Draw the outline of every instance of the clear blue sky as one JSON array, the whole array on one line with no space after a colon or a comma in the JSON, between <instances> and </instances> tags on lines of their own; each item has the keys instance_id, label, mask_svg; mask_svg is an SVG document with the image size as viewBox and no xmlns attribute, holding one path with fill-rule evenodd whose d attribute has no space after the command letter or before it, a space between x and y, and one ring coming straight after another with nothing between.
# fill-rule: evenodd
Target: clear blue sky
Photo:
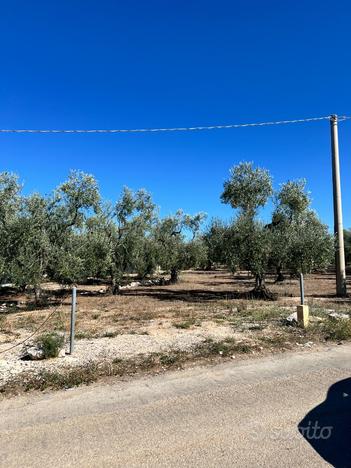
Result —
<instances>
[{"instance_id":1,"label":"clear blue sky","mask_svg":"<svg viewBox=\"0 0 351 468\"><path fill-rule=\"evenodd\" d=\"M351 114L351 66L350 27L351 5L348 1L261 1L139 1L129 2L100 0L12 1L1 4L0 30L1 46L0 101L0 128L124 128L207 125L326 115L332 113ZM211 216L229 217L233 211L220 203L219 196L230 167L242 160L249 160L272 171L276 186L288 179L306 177L313 197L313 205L325 222L332 224L332 211L329 132L328 121L301 125L188 133L115 135L0 135L0 170L16 171L24 181L27 192L37 190L45 193L64 180L70 169L79 169L95 174L105 197L116 199L123 185L150 190L165 215L181 207L188 212L206 211ZM351 120L340 125L340 137L345 226L351 226L351 174Z\"/></svg>"}]
</instances>

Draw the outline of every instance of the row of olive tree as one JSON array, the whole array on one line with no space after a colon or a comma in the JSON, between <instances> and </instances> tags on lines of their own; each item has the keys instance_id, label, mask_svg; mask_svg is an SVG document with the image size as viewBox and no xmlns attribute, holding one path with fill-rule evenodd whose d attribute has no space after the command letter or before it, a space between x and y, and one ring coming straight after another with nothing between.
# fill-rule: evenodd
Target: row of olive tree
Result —
<instances>
[{"instance_id":1,"label":"row of olive tree","mask_svg":"<svg viewBox=\"0 0 351 468\"><path fill-rule=\"evenodd\" d=\"M37 301L41 295L41 285L46 278L66 284L86 280L91 277L107 279L111 282L111 291L118 295L124 275L128 272L137 272L142 276L152 273L157 265L171 274L171 282L177 282L179 270L197 266L199 246L199 228L204 215L189 216L180 211L174 215L160 220L156 207L152 201L150 194L143 190L134 192L125 188L116 203L106 203L101 200L97 183L93 176L80 172L72 172L67 181L58 187L50 196L35 195L24 196L17 176L7 173L0 174L0 281L13 283L23 290L29 286L33 287ZM186 231L192 232L190 238Z\"/></svg>"},{"instance_id":2,"label":"row of olive tree","mask_svg":"<svg viewBox=\"0 0 351 468\"><path fill-rule=\"evenodd\" d=\"M284 279L283 272L288 271L293 274L306 273L325 268L332 262L334 249L334 238L329 234L327 226L321 223L316 214L310 207L311 202L309 194L305 191L305 180L290 181L282 185L275 194L273 190L272 178L267 170L253 167L252 163L242 163L231 169L230 177L224 184L224 190L221 196L222 201L231 205L238 212L232 223L226 224L217 219L212 222L203 238L207 249L208 267L215 263L225 264L233 271L243 269L252 272L256 279L256 284L251 296L272 299L272 295L265 286L265 278L268 271L275 269L278 282ZM258 211L273 197L274 207L270 224L258 219Z\"/></svg>"},{"instance_id":3,"label":"row of olive tree","mask_svg":"<svg viewBox=\"0 0 351 468\"><path fill-rule=\"evenodd\" d=\"M256 277L256 285L252 293L254 297L271 298L265 284L266 272L275 270L279 281L284 279L284 272L305 273L324 268L332 262L335 241L310 207L311 201L303 181L290 181L282 185L277 192L273 191L272 177L267 170L256 168L250 163L242 163L232 168L221 197L223 202L231 205L236 211L233 221L227 224L218 219L213 221L204 233L199 232L205 214L187 215L181 211L161 219L149 193L144 190L134 192L126 187L115 204L102 201L97 183L93 176L80 172L72 172L67 180L48 196L37 194L24 196L17 176L7 173L0 174L0 281L15 283L20 289L32 286L38 300L41 294L41 285L46 278L68 284L94 278L109 280L113 294L118 294L126 273L135 272L144 277L154 272L157 266L170 274L170 283L176 283L181 270L195 267L210 268L215 264L227 265L233 272L242 269L250 271ZM258 218L259 209L265 206L272 197L275 204L270 223L265 223Z\"/></svg>"}]
</instances>

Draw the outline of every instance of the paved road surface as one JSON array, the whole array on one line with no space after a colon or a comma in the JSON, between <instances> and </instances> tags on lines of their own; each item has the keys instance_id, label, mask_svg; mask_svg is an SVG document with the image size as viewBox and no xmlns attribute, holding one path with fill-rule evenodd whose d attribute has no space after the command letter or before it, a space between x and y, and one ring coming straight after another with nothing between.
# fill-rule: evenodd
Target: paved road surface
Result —
<instances>
[{"instance_id":1,"label":"paved road surface","mask_svg":"<svg viewBox=\"0 0 351 468\"><path fill-rule=\"evenodd\" d=\"M300 422L311 410L324 401L330 386L351 376L351 345L342 345L323 350L226 363L214 367L198 368L125 382L116 381L52 393L21 397L0 402L0 465L6 467L32 467L81 466L88 467L111 466L165 466L169 467L196 466L221 466L314 467L329 466L296 429ZM323 421L324 425L336 413L327 406ZM351 466L343 459L338 466ZM347 393L343 392L343 399L347 402ZM342 415L350 415L349 408Z\"/></svg>"}]
</instances>

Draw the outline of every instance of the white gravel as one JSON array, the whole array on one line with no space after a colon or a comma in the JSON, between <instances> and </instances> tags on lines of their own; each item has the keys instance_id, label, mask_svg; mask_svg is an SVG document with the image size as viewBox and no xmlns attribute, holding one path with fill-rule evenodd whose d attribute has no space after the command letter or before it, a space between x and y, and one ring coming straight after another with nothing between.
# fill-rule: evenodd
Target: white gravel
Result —
<instances>
[{"instance_id":1,"label":"white gravel","mask_svg":"<svg viewBox=\"0 0 351 468\"><path fill-rule=\"evenodd\" d=\"M81 339L76 341L74 355L67 354L62 358L58 358L41 361L24 361L20 359L23 347L19 346L5 353L0 355L0 385L24 372L39 372L43 370L57 370L72 367L78 367L89 363L110 362L117 358L122 359L127 359L141 354L146 355L157 352L163 352L174 350L187 351L206 339L211 338L215 340L221 340L227 337L236 337L231 327L216 325L212 323L208 323L197 329L191 330L180 330L173 328L160 330L154 329L147 335L128 334L118 335L112 338ZM0 347L0 352L11 345L3 343Z\"/></svg>"}]
</instances>

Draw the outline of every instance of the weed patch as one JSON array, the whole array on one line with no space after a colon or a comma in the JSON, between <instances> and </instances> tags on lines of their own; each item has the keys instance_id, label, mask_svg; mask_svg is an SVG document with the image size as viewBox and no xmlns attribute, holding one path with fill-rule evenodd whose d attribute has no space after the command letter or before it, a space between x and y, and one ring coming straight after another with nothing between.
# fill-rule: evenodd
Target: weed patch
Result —
<instances>
[{"instance_id":1,"label":"weed patch","mask_svg":"<svg viewBox=\"0 0 351 468\"><path fill-rule=\"evenodd\" d=\"M173 325L175 328L182 329L188 329L192 326L195 325L196 321L195 319L191 319L181 322L177 322L173 323Z\"/></svg>"},{"instance_id":2,"label":"weed patch","mask_svg":"<svg viewBox=\"0 0 351 468\"><path fill-rule=\"evenodd\" d=\"M60 351L64 344L64 336L56 333L47 333L37 338L36 342L38 346L43 350L44 359L53 358L58 356Z\"/></svg>"},{"instance_id":3,"label":"weed patch","mask_svg":"<svg viewBox=\"0 0 351 468\"><path fill-rule=\"evenodd\" d=\"M331 320L324 321L323 328L325 334L325 338L331 340L338 341L351 340L351 320L347 319L342 319L337 321Z\"/></svg>"}]
</instances>

